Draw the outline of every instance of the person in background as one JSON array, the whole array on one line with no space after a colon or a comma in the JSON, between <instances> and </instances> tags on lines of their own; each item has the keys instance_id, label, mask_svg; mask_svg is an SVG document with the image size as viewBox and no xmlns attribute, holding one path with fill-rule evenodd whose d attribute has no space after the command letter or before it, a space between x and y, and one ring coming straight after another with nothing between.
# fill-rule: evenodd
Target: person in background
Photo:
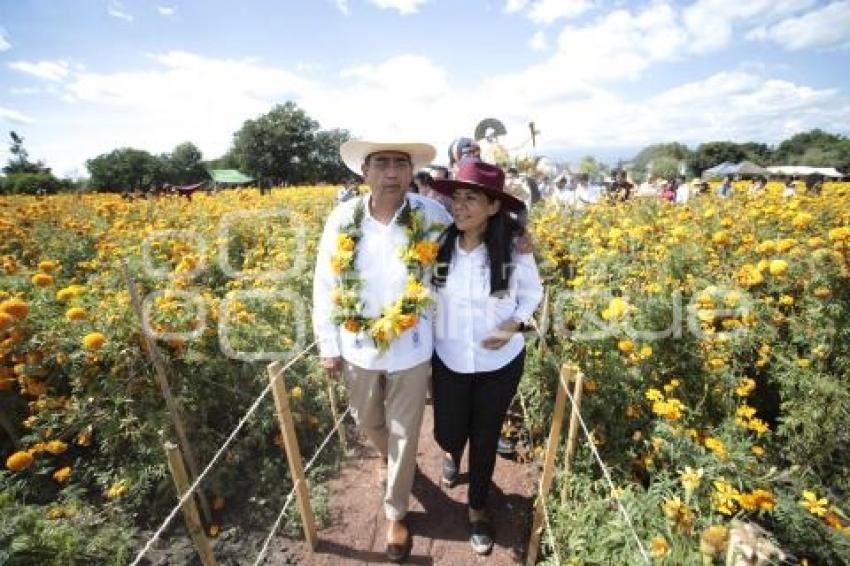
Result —
<instances>
[{"instance_id":1,"label":"person in background","mask_svg":"<svg viewBox=\"0 0 850 566\"><path fill-rule=\"evenodd\" d=\"M732 196L733 189L732 186L732 178L730 175L726 175L717 190L717 195L723 198L727 198Z\"/></svg>"},{"instance_id":2,"label":"person in background","mask_svg":"<svg viewBox=\"0 0 850 566\"><path fill-rule=\"evenodd\" d=\"M764 176L760 176L755 178L753 182L748 189L748 195L757 195L763 193L766 187L767 180Z\"/></svg>"},{"instance_id":3,"label":"person in background","mask_svg":"<svg viewBox=\"0 0 850 566\"><path fill-rule=\"evenodd\" d=\"M675 196L675 204L686 204L690 198L690 186L687 184L685 176L679 176L678 178Z\"/></svg>"},{"instance_id":4,"label":"person in background","mask_svg":"<svg viewBox=\"0 0 850 566\"><path fill-rule=\"evenodd\" d=\"M796 187L796 181L795 177L790 177L786 183L782 194L783 198L790 198L796 196L797 192Z\"/></svg>"},{"instance_id":5,"label":"person in background","mask_svg":"<svg viewBox=\"0 0 850 566\"><path fill-rule=\"evenodd\" d=\"M467 137L458 137L450 145L448 150L449 168L452 178L456 173L461 161L467 158L480 158L480 147L475 141Z\"/></svg>"},{"instance_id":6,"label":"person in background","mask_svg":"<svg viewBox=\"0 0 850 566\"><path fill-rule=\"evenodd\" d=\"M521 252L519 241L526 231L507 211L522 211L524 203L506 192L504 172L497 166L472 159L462 161L453 180L436 181L433 189L453 197L454 221L441 236L434 281L437 309L432 381L436 441L445 452L441 482L448 487L456 485L462 453L469 444L469 473L468 504L469 540L474 552L487 555L492 549L493 537L486 508L502 425L523 373L525 354L524 338L521 332L541 301L543 290L533 254Z\"/></svg>"},{"instance_id":7,"label":"person in background","mask_svg":"<svg viewBox=\"0 0 850 566\"><path fill-rule=\"evenodd\" d=\"M418 188L418 193L423 196L439 202L449 213L451 210L451 200L444 195L433 190L433 184L436 179L432 176L437 170L437 168L433 168L430 173L426 171L419 171L414 178L414 182ZM438 175L444 179L448 177L448 171L444 168L439 168L443 170ZM444 177L442 172L446 172Z\"/></svg>"}]
</instances>

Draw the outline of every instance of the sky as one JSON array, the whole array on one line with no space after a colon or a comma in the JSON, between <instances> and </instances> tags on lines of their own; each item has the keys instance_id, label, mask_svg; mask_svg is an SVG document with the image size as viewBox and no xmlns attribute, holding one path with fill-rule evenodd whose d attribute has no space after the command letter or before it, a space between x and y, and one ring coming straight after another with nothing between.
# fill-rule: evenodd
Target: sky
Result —
<instances>
[{"instance_id":1,"label":"sky","mask_svg":"<svg viewBox=\"0 0 850 566\"><path fill-rule=\"evenodd\" d=\"M515 154L528 153L569 160L591 153L609 162L630 157L646 144L677 141L692 145L715 140L778 142L800 131L816 128L847 135L850 129L850 0L649 0L284 0L272 1L0 0L0 162L8 159L8 130L22 134L31 158L44 160L60 176L86 176L85 160L119 147L134 147L160 154L187 140L197 144L207 159L223 155L243 122L269 111L276 104L293 100L325 128L346 128L357 138L431 142L443 163L451 139L471 135L480 119L500 119L509 131L502 141ZM539 131L536 148L531 146L528 123L533 121Z\"/></svg>"}]
</instances>

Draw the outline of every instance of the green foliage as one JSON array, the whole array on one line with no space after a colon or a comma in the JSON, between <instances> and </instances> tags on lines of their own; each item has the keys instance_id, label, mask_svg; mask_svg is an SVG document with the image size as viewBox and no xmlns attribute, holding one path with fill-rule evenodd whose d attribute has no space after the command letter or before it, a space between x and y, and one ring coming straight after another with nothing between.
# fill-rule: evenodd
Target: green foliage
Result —
<instances>
[{"instance_id":1,"label":"green foliage","mask_svg":"<svg viewBox=\"0 0 850 566\"><path fill-rule=\"evenodd\" d=\"M69 189L71 185L69 181L58 179L48 171L46 172L24 172L12 173L7 176L0 187L0 193L11 194L27 194L31 195L42 194L53 194L60 191Z\"/></svg>"},{"instance_id":2,"label":"green foliage","mask_svg":"<svg viewBox=\"0 0 850 566\"><path fill-rule=\"evenodd\" d=\"M339 156L339 144L350 138L346 130L320 131L318 122L311 118L292 101L276 106L269 112L253 120L247 120L235 134L231 154L239 164L239 169L259 179L270 179L279 184L309 184L319 182L339 182L349 175Z\"/></svg>"}]
</instances>

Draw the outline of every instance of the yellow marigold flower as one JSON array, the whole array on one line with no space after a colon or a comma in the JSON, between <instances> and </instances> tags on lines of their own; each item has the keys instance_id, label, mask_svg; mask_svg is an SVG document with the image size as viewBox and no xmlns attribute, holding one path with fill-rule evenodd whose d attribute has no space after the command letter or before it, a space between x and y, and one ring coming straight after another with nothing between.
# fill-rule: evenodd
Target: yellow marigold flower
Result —
<instances>
[{"instance_id":1,"label":"yellow marigold flower","mask_svg":"<svg viewBox=\"0 0 850 566\"><path fill-rule=\"evenodd\" d=\"M739 383L735 390L736 395L740 397L747 397L755 390L756 384L754 380L750 378L743 378Z\"/></svg>"},{"instance_id":2,"label":"yellow marigold flower","mask_svg":"<svg viewBox=\"0 0 850 566\"><path fill-rule=\"evenodd\" d=\"M79 432L76 436L75 441L78 446L85 447L90 446L91 442L91 432L87 430L84 430Z\"/></svg>"},{"instance_id":3,"label":"yellow marigold flower","mask_svg":"<svg viewBox=\"0 0 850 566\"><path fill-rule=\"evenodd\" d=\"M721 478L713 482L715 489L712 495L712 499L714 507L717 511L725 515L733 515L737 507L736 501L740 494L736 489L726 482L724 478Z\"/></svg>"},{"instance_id":4,"label":"yellow marigold flower","mask_svg":"<svg viewBox=\"0 0 850 566\"><path fill-rule=\"evenodd\" d=\"M664 385L664 388L665 392L669 394L680 386L680 382L679 380L674 378L671 381Z\"/></svg>"},{"instance_id":5,"label":"yellow marigold flower","mask_svg":"<svg viewBox=\"0 0 850 566\"><path fill-rule=\"evenodd\" d=\"M650 545L650 553L653 558L663 558L669 553L670 549L669 545L665 538L661 536L656 536L651 540Z\"/></svg>"},{"instance_id":6,"label":"yellow marigold flower","mask_svg":"<svg viewBox=\"0 0 850 566\"><path fill-rule=\"evenodd\" d=\"M355 246L354 240L347 235L343 234L338 234L337 239L337 250L340 252L350 252L354 250Z\"/></svg>"},{"instance_id":7,"label":"yellow marigold flower","mask_svg":"<svg viewBox=\"0 0 850 566\"><path fill-rule=\"evenodd\" d=\"M57 300L62 301L68 301L76 296L73 289L69 288L64 288L57 291L56 296Z\"/></svg>"},{"instance_id":8,"label":"yellow marigold flower","mask_svg":"<svg viewBox=\"0 0 850 566\"><path fill-rule=\"evenodd\" d=\"M48 520L54 520L59 519L65 517L65 511L62 507L56 506L58 507L53 507L48 511L47 516Z\"/></svg>"},{"instance_id":9,"label":"yellow marigold flower","mask_svg":"<svg viewBox=\"0 0 850 566\"><path fill-rule=\"evenodd\" d=\"M751 446L751 451L756 457L760 457L764 455L764 448L760 446L756 445L752 445L754 446Z\"/></svg>"},{"instance_id":10,"label":"yellow marigold flower","mask_svg":"<svg viewBox=\"0 0 850 566\"><path fill-rule=\"evenodd\" d=\"M301 387L299 386L294 386L290 391L290 396L295 399L301 399L303 396L303 392Z\"/></svg>"},{"instance_id":11,"label":"yellow marigold flower","mask_svg":"<svg viewBox=\"0 0 850 566\"><path fill-rule=\"evenodd\" d=\"M751 431L756 432L760 436L766 433L770 430L767 424L763 420L756 418L752 418L749 422L747 426Z\"/></svg>"},{"instance_id":12,"label":"yellow marigold flower","mask_svg":"<svg viewBox=\"0 0 850 566\"><path fill-rule=\"evenodd\" d=\"M623 353L627 354L633 352L635 347L634 343L630 340L625 339L618 342L618 349Z\"/></svg>"},{"instance_id":13,"label":"yellow marigold flower","mask_svg":"<svg viewBox=\"0 0 850 566\"><path fill-rule=\"evenodd\" d=\"M811 363L811 360L807 358L801 358L797 360L797 363L800 368L806 368L810 367Z\"/></svg>"},{"instance_id":14,"label":"yellow marigold flower","mask_svg":"<svg viewBox=\"0 0 850 566\"><path fill-rule=\"evenodd\" d=\"M102 347L105 343L106 339L105 335L99 332L88 333L83 339L82 342L84 347L88 349L98 349Z\"/></svg>"},{"instance_id":15,"label":"yellow marigold flower","mask_svg":"<svg viewBox=\"0 0 850 566\"><path fill-rule=\"evenodd\" d=\"M756 409L745 404L740 406L736 410L736 415L745 419L749 419L753 417L756 413Z\"/></svg>"},{"instance_id":16,"label":"yellow marigold flower","mask_svg":"<svg viewBox=\"0 0 850 566\"><path fill-rule=\"evenodd\" d=\"M779 304L785 306L791 306L795 303L795 299L792 296L783 294L780 298L779 300Z\"/></svg>"},{"instance_id":17,"label":"yellow marigold flower","mask_svg":"<svg viewBox=\"0 0 850 566\"><path fill-rule=\"evenodd\" d=\"M612 321L621 319L629 311L630 306L622 297L616 297L611 300L606 308L602 312L602 319Z\"/></svg>"},{"instance_id":18,"label":"yellow marigold flower","mask_svg":"<svg viewBox=\"0 0 850 566\"><path fill-rule=\"evenodd\" d=\"M801 493L803 498L799 503L808 510L812 514L822 517L827 513L829 502L827 498L818 498L814 492L809 490L805 490Z\"/></svg>"},{"instance_id":19,"label":"yellow marigold flower","mask_svg":"<svg viewBox=\"0 0 850 566\"><path fill-rule=\"evenodd\" d=\"M736 277L738 281L742 286L747 288L756 286L762 283L764 279L759 269L751 264L744 264L737 273Z\"/></svg>"},{"instance_id":20,"label":"yellow marigold flower","mask_svg":"<svg viewBox=\"0 0 850 566\"><path fill-rule=\"evenodd\" d=\"M704 470L700 468L694 471L691 467L687 466L684 471L680 471L680 480L687 494L691 494L700 486L702 478L704 474Z\"/></svg>"},{"instance_id":21,"label":"yellow marigold flower","mask_svg":"<svg viewBox=\"0 0 850 566\"><path fill-rule=\"evenodd\" d=\"M677 520L682 511L687 508L686 504L682 502L678 495L670 499L665 499L662 508L666 517L672 520Z\"/></svg>"},{"instance_id":22,"label":"yellow marigold flower","mask_svg":"<svg viewBox=\"0 0 850 566\"><path fill-rule=\"evenodd\" d=\"M658 390L654 388L649 388L645 394L647 400L655 402L662 401L664 397L662 393Z\"/></svg>"},{"instance_id":23,"label":"yellow marigold flower","mask_svg":"<svg viewBox=\"0 0 850 566\"><path fill-rule=\"evenodd\" d=\"M642 359L647 359L652 356L653 352L653 351L652 347L648 345L645 345L641 347L639 354Z\"/></svg>"},{"instance_id":24,"label":"yellow marigold flower","mask_svg":"<svg viewBox=\"0 0 850 566\"><path fill-rule=\"evenodd\" d=\"M780 259L770 260L769 271L771 275L777 276L781 276L787 273L788 265L787 261Z\"/></svg>"},{"instance_id":25,"label":"yellow marigold flower","mask_svg":"<svg viewBox=\"0 0 850 566\"><path fill-rule=\"evenodd\" d=\"M808 226L812 222L814 218L811 214L804 212L800 212L794 217L792 221L792 225L797 229L802 229Z\"/></svg>"},{"instance_id":26,"label":"yellow marigold flower","mask_svg":"<svg viewBox=\"0 0 850 566\"><path fill-rule=\"evenodd\" d=\"M8 299L0 303L0 312L10 315L20 320L27 316L29 309L28 305L25 301L18 299Z\"/></svg>"},{"instance_id":27,"label":"yellow marigold flower","mask_svg":"<svg viewBox=\"0 0 850 566\"><path fill-rule=\"evenodd\" d=\"M66 482L70 478L71 472L71 468L67 466L59 469L55 471L52 477L57 482L61 484Z\"/></svg>"},{"instance_id":28,"label":"yellow marigold flower","mask_svg":"<svg viewBox=\"0 0 850 566\"><path fill-rule=\"evenodd\" d=\"M6 461L6 468L13 472L20 472L30 467L34 461L33 455L26 451L17 451L8 457Z\"/></svg>"},{"instance_id":29,"label":"yellow marigold flower","mask_svg":"<svg viewBox=\"0 0 850 566\"><path fill-rule=\"evenodd\" d=\"M850 240L850 226L846 226L829 230L828 237L829 235L830 240L839 241Z\"/></svg>"},{"instance_id":30,"label":"yellow marigold flower","mask_svg":"<svg viewBox=\"0 0 850 566\"><path fill-rule=\"evenodd\" d=\"M428 298L428 290L421 282L412 278L406 283L405 290L405 298L414 301L420 301Z\"/></svg>"},{"instance_id":31,"label":"yellow marigold flower","mask_svg":"<svg viewBox=\"0 0 850 566\"><path fill-rule=\"evenodd\" d=\"M700 540L700 553L711 557L725 553L728 543L728 529L721 525L713 525L708 527L701 533Z\"/></svg>"},{"instance_id":32,"label":"yellow marigold flower","mask_svg":"<svg viewBox=\"0 0 850 566\"><path fill-rule=\"evenodd\" d=\"M54 280L52 276L42 273L38 273L32 276L31 280L33 284L39 287L46 287L52 284Z\"/></svg>"},{"instance_id":33,"label":"yellow marigold flower","mask_svg":"<svg viewBox=\"0 0 850 566\"><path fill-rule=\"evenodd\" d=\"M68 321L80 321L86 319L86 313L85 309L78 307L72 307L66 311L65 316Z\"/></svg>"},{"instance_id":34,"label":"yellow marigold flower","mask_svg":"<svg viewBox=\"0 0 850 566\"><path fill-rule=\"evenodd\" d=\"M730 241L730 236L728 232L724 230L719 231L714 233L712 239L714 243L720 245L724 245L728 244L731 240Z\"/></svg>"},{"instance_id":35,"label":"yellow marigold flower","mask_svg":"<svg viewBox=\"0 0 850 566\"><path fill-rule=\"evenodd\" d=\"M106 492L106 497L109 499L114 499L119 498L125 495L128 489L126 484L126 480L123 479L113 483Z\"/></svg>"},{"instance_id":36,"label":"yellow marigold flower","mask_svg":"<svg viewBox=\"0 0 850 566\"><path fill-rule=\"evenodd\" d=\"M212 538L217 538L220 533L220 526L217 524L212 524L209 528L209 536Z\"/></svg>"},{"instance_id":37,"label":"yellow marigold flower","mask_svg":"<svg viewBox=\"0 0 850 566\"><path fill-rule=\"evenodd\" d=\"M713 452L719 459L724 459L728 456L724 443L720 440L714 437L710 437L705 440L705 447Z\"/></svg>"},{"instance_id":38,"label":"yellow marigold flower","mask_svg":"<svg viewBox=\"0 0 850 566\"><path fill-rule=\"evenodd\" d=\"M58 455L64 453L68 447L66 443L60 440L50 440L46 445L46 451L54 455Z\"/></svg>"},{"instance_id":39,"label":"yellow marigold flower","mask_svg":"<svg viewBox=\"0 0 850 566\"><path fill-rule=\"evenodd\" d=\"M831 294L831 290L829 287L821 286L814 290L814 295L819 298L828 298Z\"/></svg>"}]
</instances>

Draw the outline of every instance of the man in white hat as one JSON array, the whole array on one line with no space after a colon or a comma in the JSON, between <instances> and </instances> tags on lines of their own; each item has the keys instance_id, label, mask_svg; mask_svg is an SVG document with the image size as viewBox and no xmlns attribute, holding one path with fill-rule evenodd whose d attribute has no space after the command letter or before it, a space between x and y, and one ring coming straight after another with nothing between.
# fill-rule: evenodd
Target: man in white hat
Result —
<instances>
[{"instance_id":1,"label":"man in white hat","mask_svg":"<svg viewBox=\"0 0 850 566\"><path fill-rule=\"evenodd\" d=\"M401 561L408 555L412 539L404 522L416 467L417 444L430 376L433 338L427 287L436 258L436 237L452 220L444 208L434 201L408 192L415 171L431 163L436 153L432 145L417 143L378 143L352 139L340 147L341 158L350 170L362 175L371 193L340 204L329 214L319 246L314 282L313 323L323 367L331 376L345 375L353 417L386 462L385 514L388 520L387 553L389 560Z\"/></svg>"}]
</instances>

